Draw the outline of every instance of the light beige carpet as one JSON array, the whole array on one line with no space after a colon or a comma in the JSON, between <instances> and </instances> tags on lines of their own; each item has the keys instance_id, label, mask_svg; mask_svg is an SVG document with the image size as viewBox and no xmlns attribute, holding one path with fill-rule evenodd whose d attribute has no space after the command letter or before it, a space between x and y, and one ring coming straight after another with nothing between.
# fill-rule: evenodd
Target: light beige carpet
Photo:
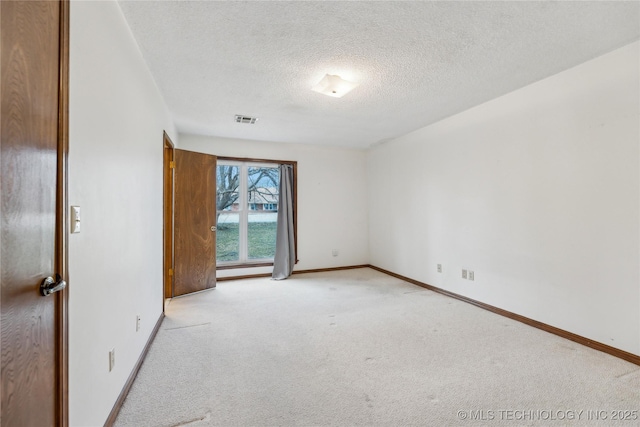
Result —
<instances>
[{"instance_id":1,"label":"light beige carpet","mask_svg":"<svg viewBox=\"0 0 640 427\"><path fill-rule=\"evenodd\" d=\"M640 367L473 306L415 286L366 268L336 272L296 275L285 281L258 279L219 283L215 290L172 300L166 309L166 317L117 420L116 426L294 426L417 425L426 426L529 425L533 426L592 425L640 425ZM636 420L615 421L618 415Z\"/></svg>"}]
</instances>

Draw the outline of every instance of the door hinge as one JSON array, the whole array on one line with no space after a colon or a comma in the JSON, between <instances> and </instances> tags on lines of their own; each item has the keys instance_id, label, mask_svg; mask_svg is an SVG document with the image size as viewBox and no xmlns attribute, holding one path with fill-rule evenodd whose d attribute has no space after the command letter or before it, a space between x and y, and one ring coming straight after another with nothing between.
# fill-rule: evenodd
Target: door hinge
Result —
<instances>
[{"instance_id":1,"label":"door hinge","mask_svg":"<svg viewBox=\"0 0 640 427\"><path fill-rule=\"evenodd\" d=\"M170 169L174 169L175 167L175 161L170 161L169 163L169 167Z\"/></svg>"},{"instance_id":2,"label":"door hinge","mask_svg":"<svg viewBox=\"0 0 640 427\"><path fill-rule=\"evenodd\" d=\"M168 271L169 276L173 276L173 269L169 269L169 273Z\"/></svg>"}]
</instances>

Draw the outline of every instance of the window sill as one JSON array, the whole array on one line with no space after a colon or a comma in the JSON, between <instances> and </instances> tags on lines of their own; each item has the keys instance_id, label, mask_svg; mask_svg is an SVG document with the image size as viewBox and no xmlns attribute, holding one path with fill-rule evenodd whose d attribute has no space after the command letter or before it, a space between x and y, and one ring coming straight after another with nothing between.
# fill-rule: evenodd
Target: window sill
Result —
<instances>
[{"instance_id":1,"label":"window sill","mask_svg":"<svg viewBox=\"0 0 640 427\"><path fill-rule=\"evenodd\" d=\"M230 264L217 265L215 270L226 270L246 268L267 267L271 267L275 264L272 262L259 262L255 263ZM294 264L298 264L299 260L297 258Z\"/></svg>"},{"instance_id":2,"label":"window sill","mask_svg":"<svg viewBox=\"0 0 640 427\"><path fill-rule=\"evenodd\" d=\"M265 267L269 267L274 265L273 262L260 262L256 263L231 264L216 265L216 270L220 270L239 269L244 268Z\"/></svg>"}]
</instances>

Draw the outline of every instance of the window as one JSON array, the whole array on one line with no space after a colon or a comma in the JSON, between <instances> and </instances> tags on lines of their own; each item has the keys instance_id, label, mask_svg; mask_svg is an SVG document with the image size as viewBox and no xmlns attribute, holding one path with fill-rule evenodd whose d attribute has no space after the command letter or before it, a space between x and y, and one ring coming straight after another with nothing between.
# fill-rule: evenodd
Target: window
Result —
<instances>
[{"instance_id":1,"label":"window","mask_svg":"<svg viewBox=\"0 0 640 427\"><path fill-rule=\"evenodd\" d=\"M275 254L277 219L277 209L279 201L279 162L263 162L218 158L217 167L217 231L216 254L218 267L251 265L272 263Z\"/></svg>"}]
</instances>

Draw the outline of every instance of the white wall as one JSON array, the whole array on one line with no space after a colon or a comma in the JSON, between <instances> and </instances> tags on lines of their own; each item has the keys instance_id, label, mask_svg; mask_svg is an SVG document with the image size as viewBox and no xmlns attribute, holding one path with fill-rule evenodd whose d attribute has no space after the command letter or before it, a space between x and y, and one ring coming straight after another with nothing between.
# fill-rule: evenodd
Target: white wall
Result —
<instances>
[{"instance_id":1,"label":"white wall","mask_svg":"<svg viewBox=\"0 0 640 427\"><path fill-rule=\"evenodd\" d=\"M70 24L70 113L69 202L82 208L82 233L69 235L69 263L70 375L69 380L70 422L71 426L102 426L112 408L162 311L162 198L163 128L175 138L173 126L160 95L116 2L72 2ZM108 352L112 347L116 349L116 364L113 372L108 372ZM136 313L142 316L141 331L135 331Z\"/></svg>"},{"instance_id":2,"label":"white wall","mask_svg":"<svg viewBox=\"0 0 640 427\"><path fill-rule=\"evenodd\" d=\"M632 353L640 355L639 174L640 109L639 104L639 42L628 46L372 149L368 157L370 250L371 264L543 322ZM461 279L461 268L475 270L475 281ZM444 273L436 273L436 263L443 263ZM388 195L394 195L395 203L388 203Z\"/></svg>"},{"instance_id":3,"label":"white wall","mask_svg":"<svg viewBox=\"0 0 640 427\"><path fill-rule=\"evenodd\" d=\"M178 148L221 156L298 161L298 263L295 270L357 265L368 263L368 224L366 193L366 156L364 151L299 144L290 144L220 138L181 134ZM218 270L218 277L236 276L246 274L270 273L273 268ZM336 258L332 256L332 249L338 249L339 254Z\"/></svg>"}]
</instances>

